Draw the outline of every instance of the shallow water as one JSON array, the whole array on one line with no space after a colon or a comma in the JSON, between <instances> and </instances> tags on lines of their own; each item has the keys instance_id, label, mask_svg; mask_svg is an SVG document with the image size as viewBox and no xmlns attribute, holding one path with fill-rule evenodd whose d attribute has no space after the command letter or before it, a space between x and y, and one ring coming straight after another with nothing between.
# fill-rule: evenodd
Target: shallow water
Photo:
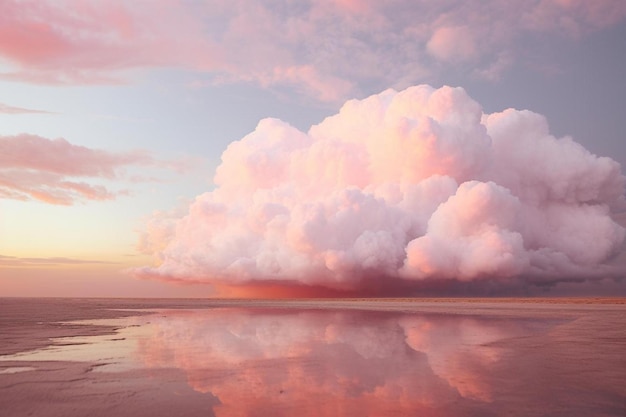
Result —
<instances>
[{"instance_id":1,"label":"shallow water","mask_svg":"<svg viewBox=\"0 0 626 417\"><path fill-rule=\"evenodd\" d=\"M500 306L456 306L450 313L404 309L385 311L362 308L287 308L277 304L270 306L230 306L207 309L162 309L145 316L76 322L120 327L115 334L57 339L54 345L34 351L0 356L0 367L7 362L6 369L37 367L36 362L75 361L92 363L90 372L106 379L115 374L121 381L134 371L150 371L151 387L158 388L160 375L167 375L168 384L174 374L159 371L175 370L176 390L189 389L207 406L202 415L233 416L624 416L626 411L626 311L623 306L574 307ZM181 396L180 410L185 410L186 404ZM9 370L1 378L11 378Z\"/></svg>"}]
</instances>

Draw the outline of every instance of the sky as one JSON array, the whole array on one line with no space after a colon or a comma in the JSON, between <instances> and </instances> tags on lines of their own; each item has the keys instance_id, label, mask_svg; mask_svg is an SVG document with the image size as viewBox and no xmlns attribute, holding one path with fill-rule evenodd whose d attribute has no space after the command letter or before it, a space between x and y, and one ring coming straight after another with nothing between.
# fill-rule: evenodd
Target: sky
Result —
<instances>
[{"instance_id":1,"label":"sky","mask_svg":"<svg viewBox=\"0 0 626 417\"><path fill-rule=\"evenodd\" d=\"M626 3L620 0L424 1L395 0L245 1L91 1L5 0L0 2L0 296L79 296L156 297L374 295L625 295L623 241L625 219L623 167L626 163L623 122L626 111Z\"/></svg>"}]
</instances>

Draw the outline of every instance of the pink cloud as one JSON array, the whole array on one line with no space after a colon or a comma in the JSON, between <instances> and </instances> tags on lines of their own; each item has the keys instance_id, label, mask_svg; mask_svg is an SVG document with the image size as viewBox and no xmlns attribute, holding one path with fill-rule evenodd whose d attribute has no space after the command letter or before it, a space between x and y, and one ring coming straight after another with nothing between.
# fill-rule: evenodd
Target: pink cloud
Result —
<instances>
[{"instance_id":1,"label":"pink cloud","mask_svg":"<svg viewBox=\"0 0 626 417\"><path fill-rule=\"evenodd\" d=\"M0 4L0 54L12 69L4 72L3 77L10 79L38 83L60 83L83 84L121 82L119 72L127 69L171 65L181 62L183 66L193 65L194 61L189 48L198 47L203 40L193 41L194 35L187 37L187 31L193 33L197 25L190 21L191 17L172 3L165 1L151 5L151 13L142 13L142 8L120 2L77 2L69 0L60 2L38 1L7 1ZM188 40L178 47L172 36L174 31Z\"/></svg>"},{"instance_id":2,"label":"pink cloud","mask_svg":"<svg viewBox=\"0 0 626 417\"><path fill-rule=\"evenodd\" d=\"M477 54L477 48L473 39L473 34L469 28L460 26L444 26L436 29L432 35L426 46L428 51L439 60L451 62L464 61L474 58Z\"/></svg>"},{"instance_id":3,"label":"pink cloud","mask_svg":"<svg viewBox=\"0 0 626 417\"><path fill-rule=\"evenodd\" d=\"M543 0L536 3L533 7L523 11L520 22L523 28L533 31L559 32L566 35L577 37L599 29L613 25L623 20L626 13L626 6L623 2L608 0L589 1L581 0Z\"/></svg>"},{"instance_id":4,"label":"pink cloud","mask_svg":"<svg viewBox=\"0 0 626 417\"><path fill-rule=\"evenodd\" d=\"M606 262L620 250L626 231L611 218L611 211L623 208L625 179L618 163L609 158L595 156L571 139L551 136L546 120L539 114L511 109L487 115L461 88L434 88L424 85L400 91L388 90L362 100L349 100L337 114L303 132L279 120L266 118L246 137L229 145L215 174L215 190L197 196L183 215L157 215L142 235L143 249L154 254L158 265L134 270L140 276L226 285L285 284L355 291L423 283L496 282L514 283L521 278L550 283L564 278L596 277L619 272Z\"/></svg>"},{"instance_id":5,"label":"pink cloud","mask_svg":"<svg viewBox=\"0 0 626 417\"><path fill-rule=\"evenodd\" d=\"M529 34L542 34L544 41L554 37L578 38L619 23L626 17L626 4L619 0L586 1L582 0L505 1L493 0L477 3L460 2L452 7L449 2L373 1L317 1L297 6L288 2L256 2L215 0L201 3L160 0L146 7L139 3L112 1L8 1L0 4L0 56L4 69L0 75L5 79L36 83L122 83L128 70L159 67L175 67L209 74L214 82L252 81L266 87L295 86L302 93L323 101L336 101L350 95L362 83L405 86L434 76L441 65L462 68L470 61L477 76L495 79L523 55L522 41L527 42Z\"/></svg>"},{"instance_id":6,"label":"pink cloud","mask_svg":"<svg viewBox=\"0 0 626 417\"><path fill-rule=\"evenodd\" d=\"M311 96L321 101L331 102L339 100L344 97L352 88L351 82L346 81L335 77L327 76L323 76L313 67L309 65L303 66L294 66L285 68L281 67L276 67L268 83L269 84L293 84L296 88L300 87L306 95Z\"/></svg>"},{"instance_id":7,"label":"pink cloud","mask_svg":"<svg viewBox=\"0 0 626 417\"><path fill-rule=\"evenodd\" d=\"M66 181L62 175L42 171L18 170L2 169L0 172L0 197L27 201L33 199L52 204L71 205L78 199L97 200L109 200L116 198L116 193L109 190L105 187L100 185L92 185L82 182Z\"/></svg>"},{"instance_id":8,"label":"pink cloud","mask_svg":"<svg viewBox=\"0 0 626 417\"><path fill-rule=\"evenodd\" d=\"M114 192L102 185L89 183L84 180L95 181L99 179L112 180L119 179L120 168L134 166L158 165L160 163L142 151L115 153L74 145L63 139L52 140L34 135L22 134L15 136L0 136L0 197L23 200L37 200L54 204L70 204L82 200L107 200L126 193L122 191Z\"/></svg>"},{"instance_id":9,"label":"pink cloud","mask_svg":"<svg viewBox=\"0 0 626 417\"><path fill-rule=\"evenodd\" d=\"M0 103L0 114L55 114L47 111L24 108L12 106Z\"/></svg>"},{"instance_id":10,"label":"pink cloud","mask_svg":"<svg viewBox=\"0 0 626 417\"><path fill-rule=\"evenodd\" d=\"M5 267L32 267L45 266L72 265L95 264L114 264L113 262L90 260L77 259L62 257L34 258L7 256L0 255L0 266Z\"/></svg>"}]
</instances>

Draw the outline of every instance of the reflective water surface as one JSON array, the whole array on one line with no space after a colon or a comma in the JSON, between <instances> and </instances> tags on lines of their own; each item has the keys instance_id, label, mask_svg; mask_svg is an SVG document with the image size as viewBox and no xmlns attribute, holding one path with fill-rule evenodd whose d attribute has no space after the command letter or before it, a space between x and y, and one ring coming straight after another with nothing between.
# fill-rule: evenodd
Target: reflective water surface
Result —
<instances>
[{"instance_id":1,"label":"reflective water surface","mask_svg":"<svg viewBox=\"0 0 626 417\"><path fill-rule=\"evenodd\" d=\"M94 372L116 373L136 369L177 369L187 385L197 393L205 394L215 416L491 416L512 415L579 416L624 415L626 378L623 310L593 311L556 317L493 314L471 315L415 312L315 309L249 308L228 307L196 310L159 310L150 315L103 321L121 327L115 335L62 339L54 346L36 351L0 357L4 361L89 361L99 363Z\"/></svg>"}]
</instances>

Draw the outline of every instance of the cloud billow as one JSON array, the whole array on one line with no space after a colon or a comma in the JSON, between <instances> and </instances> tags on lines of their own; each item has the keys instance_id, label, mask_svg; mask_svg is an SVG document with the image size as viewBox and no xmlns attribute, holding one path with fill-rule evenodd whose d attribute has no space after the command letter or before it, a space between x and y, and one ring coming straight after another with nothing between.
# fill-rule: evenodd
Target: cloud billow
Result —
<instances>
[{"instance_id":1,"label":"cloud billow","mask_svg":"<svg viewBox=\"0 0 626 417\"><path fill-rule=\"evenodd\" d=\"M135 269L136 275L165 279L206 282L233 286L272 282L356 291L376 281L378 287L413 282L472 282L513 280L523 277L547 282L567 276L595 276L608 272L605 262L621 248L625 230L611 219L611 212L622 205L624 198L624 178L618 163L609 158L595 156L568 137L558 139L550 135L545 117L532 112L508 109L498 113L483 114L481 107L460 88L445 87L438 89L423 85L401 91L389 90L362 100L350 100L336 113L305 133L277 119L263 119L252 133L226 148L215 176L215 190L197 196L184 217L155 215L141 237L140 248L158 258L158 266Z\"/></svg>"}]
</instances>

